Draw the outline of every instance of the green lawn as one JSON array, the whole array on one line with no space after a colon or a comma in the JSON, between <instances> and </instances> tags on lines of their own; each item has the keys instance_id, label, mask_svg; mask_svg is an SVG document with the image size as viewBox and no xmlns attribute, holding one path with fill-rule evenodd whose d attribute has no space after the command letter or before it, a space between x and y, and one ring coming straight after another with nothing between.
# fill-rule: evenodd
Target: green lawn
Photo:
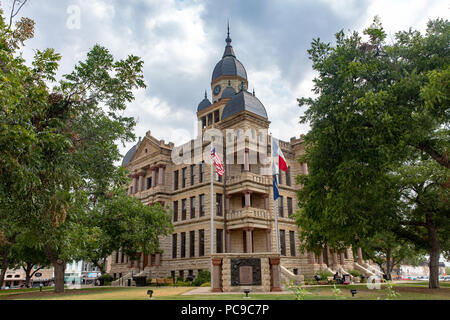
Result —
<instances>
[{"instance_id":1,"label":"green lawn","mask_svg":"<svg viewBox=\"0 0 450 320\"><path fill-rule=\"evenodd\" d=\"M147 291L151 288L123 287L97 287L77 290L68 290L63 294L54 294L51 287L42 292L37 289L31 289L0 291L0 300L4 299L31 300L148 300ZM369 300L387 299L387 293L384 285L380 290L370 290L364 285L352 285L348 286L336 286L341 289L341 293L337 296L334 295L333 286L327 286L307 287L308 294L305 296L305 300ZM441 283L441 289L435 290L429 290L426 282L419 282L411 284L409 283L396 284L393 289L400 294L396 299L403 300L450 300L450 283ZM181 295L194 289L193 287L161 287L159 288L151 287L154 292L153 299L158 300L240 300L244 299L245 294L213 294L191 295ZM249 300L295 300L293 293L285 294L263 294L251 293ZM350 291L352 289L358 289L357 296L353 298Z\"/></svg>"}]
</instances>

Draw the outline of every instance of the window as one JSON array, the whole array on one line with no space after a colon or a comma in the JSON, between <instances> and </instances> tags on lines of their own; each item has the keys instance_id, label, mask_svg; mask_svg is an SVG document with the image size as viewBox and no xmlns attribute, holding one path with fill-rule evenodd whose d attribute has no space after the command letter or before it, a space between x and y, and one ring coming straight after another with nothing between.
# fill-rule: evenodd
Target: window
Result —
<instances>
[{"instance_id":1,"label":"window","mask_svg":"<svg viewBox=\"0 0 450 320\"><path fill-rule=\"evenodd\" d=\"M200 208L200 217L205 216L205 195L203 194L199 196Z\"/></svg>"},{"instance_id":2,"label":"window","mask_svg":"<svg viewBox=\"0 0 450 320\"><path fill-rule=\"evenodd\" d=\"M172 239L172 258L175 259L177 258L177 234L173 234Z\"/></svg>"},{"instance_id":3,"label":"window","mask_svg":"<svg viewBox=\"0 0 450 320\"><path fill-rule=\"evenodd\" d=\"M181 251L180 256L181 258L185 258L186 254L186 234L187 233L183 232L181 234Z\"/></svg>"},{"instance_id":4,"label":"window","mask_svg":"<svg viewBox=\"0 0 450 320\"><path fill-rule=\"evenodd\" d=\"M194 257L195 255L195 231L190 231L189 239L190 241L190 257Z\"/></svg>"},{"instance_id":5,"label":"window","mask_svg":"<svg viewBox=\"0 0 450 320\"><path fill-rule=\"evenodd\" d=\"M219 110L215 110L217 111L214 111L214 122L216 123L220 121L220 117Z\"/></svg>"},{"instance_id":6,"label":"window","mask_svg":"<svg viewBox=\"0 0 450 320\"><path fill-rule=\"evenodd\" d=\"M184 270L180 270L179 272L179 276L182 280L183 282L184 280Z\"/></svg>"},{"instance_id":7,"label":"window","mask_svg":"<svg viewBox=\"0 0 450 320\"><path fill-rule=\"evenodd\" d=\"M191 165L190 175L191 181L191 185L192 187L195 183L195 165Z\"/></svg>"},{"instance_id":8,"label":"window","mask_svg":"<svg viewBox=\"0 0 450 320\"><path fill-rule=\"evenodd\" d=\"M179 172L177 169L175 172L174 170L174 190L178 190L178 186Z\"/></svg>"},{"instance_id":9,"label":"window","mask_svg":"<svg viewBox=\"0 0 450 320\"><path fill-rule=\"evenodd\" d=\"M182 219L183 221L186 220L187 208L187 199L183 199L182 202Z\"/></svg>"},{"instance_id":10,"label":"window","mask_svg":"<svg viewBox=\"0 0 450 320\"><path fill-rule=\"evenodd\" d=\"M293 205L292 198L288 197L287 200L288 216L291 217L293 213Z\"/></svg>"},{"instance_id":11,"label":"window","mask_svg":"<svg viewBox=\"0 0 450 320\"><path fill-rule=\"evenodd\" d=\"M216 229L216 253L223 253L223 229Z\"/></svg>"},{"instance_id":12,"label":"window","mask_svg":"<svg viewBox=\"0 0 450 320\"><path fill-rule=\"evenodd\" d=\"M298 275L298 269L293 269L293 273L296 275Z\"/></svg>"},{"instance_id":13,"label":"window","mask_svg":"<svg viewBox=\"0 0 450 320\"><path fill-rule=\"evenodd\" d=\"M204 230L202 229L203 230L199 230L199 256L204 256Z\"/></svg>"},{"instance_id":14,"label":"window","mask_svg":"<svg viewBox=\"0 0 450 320\"><path fill-rule=\"evenodd\" d=\"M283 200L283 196L280 196L278 205L279 211L279 215L280 217L284 217L284 213Z\"/></svg>"},{"instance_id":15,"label":"window","mask_svg":"<svg viewBox=\"0 0 450 320\"><path fill-rule=\"evenodd\" d=\"M176 222L178 221L178 216L179 210L178 205L178 201L174 201L173 206L173 221Z\"/></svg>"},{"instance_id":16,"label":"window","mask_svg":"<svg viewBox=\"0 0 450 320\"><path fill-rule=\"evenodd\" d=\"M183 168L182 171L182 188L185 188L186 187L187 175L187 168Z\"/></svg>"},{"instance_id":17,"label":"window","mask_svg":"<svg viewBox=\"0 0 450 320\"><path fill-rule=\"evenodd\" d=\"M221 216L223 215L223 211L222 209L223 205L222 194L216 194L216 214L217 216Z\"/></svg>"},{"instance_id":18,"label":"window","mask_svg":"<svg viewBox=\"0 0 450 320\"><path fill-rule=\"evenodd\" d=\"M203 160L201 164L200 163L199 172L199 183L205 182L204 181L204 177L205 171L204 173L205 167L204 169L205 165L205 163Z\"/></svg>"},{"instance_id":19,"label":"window","mask_svg":"<svg viewBox=\"0 0 450 320\"><path fill-rule=\"evenodd\" d=\"M202 128L206 128L207 127L207 123L206 116L205 116L201 118L202 122Z\"/></svg>"},{"instance_id":20,"label":"window","mask_svg":"<svg viewBox=\"0 0 450 320\"><path fill-rule=\"evenodd\" d=\"M151 188L152 184L152 178L150 177L151 178L147 178L147 190Z\"/></svg>"},{"instance_id":21,"label":"window","mask_svg":"<svg viewBox=\"0 0 450 320\"><path fill-rule=\"evenodd\" d=\"M290 169L292 168L288 167L288 169L286 173L286 184L287 186L291 186L291 178Z\"/></svg>"},{"instance_id":22,"label":"window","mask_svg":"<svg viewBox=\"0 0 450 320\"><path fill-rule=\"evenodd\" d=\"M124 252L121 252L121 263L124 263L125 257Z\"/></svg>"},{"instance_id":23,"label":"window","mask_svg":"<svg viewBox=\"0 0 450 320\"><path fill-rule=\"evenodd\" d=\"M195 218L195 209L196 211L195 204L195 197L191 197L190 200L190 217L191 219Z\"/></svg>"},{"instance_id":24,"label":"window","mask_svg":"<svg viewBox=\"0 0 450 320\"><path fill-rule=\"evenodd\" d=\"M295 256L296 255L295 244L295 233L294 231L290 231L289 233L290 241L290 252L291 256Z\"/></svg>"},{"instance_id":25,"label":"window","mask_svg":"<svg viewBox=\"0 0 450 320\"><path fill-rule=\"evenodd\" d=\"M280 230L280 240L281 250L281 254L282 256L286 256L286 247L285 234L285 230Z\"/></svg>"},{"instance_id":26,"label":"window","mask_svg":"<svg viewBox=\"0 0 450 320\"><path fill-rule=\"evenodd\" d=\"M115 263L117 264L119 261L119 251L116 251Z\"/></svg>"},{"instance_id":27,"label":"window","mask_svg":"<svg viewBox=\"0 0 450 320\"><path fill-rule=\"evenodd\" d=\"M218 182L222 182L222 176L218 175L216 171L215 176L215 180Z\"/></svg>"},{"instance_id":28,"label":"window","mask_svg":"<svg viewBox=\"0 0 450 320\"><path fill-rule=\"evenodd\" d=\"M280 186L283 182L283 178L282 180L283 177L281 169L279 174L278 175L279 180L278 178L278 181Z\"/></svg>"},{"instance_id":29,"label":"window","mask_svg":"<svg viewBox=\"0 0 450 320\"><path fill-rule=\"evenodd\" d=\"M213 114L211 113L209 114L208 115L208 126L212 125L213 123Z\"/></svg>"},{"instance_id":30,"label":"window","mask_svg":"<svg viewBox=\"0 0 450 320\"><path fill-rule=\"evenodd\" d=\"M242 201L241 199L242 203L242 208L245 208L245 196L242 196Z\"/></svg>"},{"instance_id":31,"label":"window","mask_svg":"<svg viewBox=\"0 0 450 320\"><path fill-rule=\"evenodd\" d=\"M244 229L243 234L243 252L246 253L247 251L247 241L246 232Z\"/></svg>"},{"instance_id":32,"label":"window","mask_svg":"<svg viewBox=\"0 0 450 320\"><path fill-rule=\"evenodd\" d=\"M241 172L242 174L245 170L245 165L243 164L241 164Z\"/></svg>"}]
</instances>

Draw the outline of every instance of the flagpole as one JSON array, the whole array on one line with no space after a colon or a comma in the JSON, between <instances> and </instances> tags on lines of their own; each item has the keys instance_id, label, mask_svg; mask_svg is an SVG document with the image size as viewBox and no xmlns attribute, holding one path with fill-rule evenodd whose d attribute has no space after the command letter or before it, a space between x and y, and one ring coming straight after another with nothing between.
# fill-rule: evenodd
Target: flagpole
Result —
<instances>
[{"instance_id":1,"label":"flagpole","mask_svg":"<svg viewBox=\"0 0 450 320\"><path fill-rule=\"evenodd\" d=\"M275 221L276 239L276 253L280 253L280 244L279 233L278 218L278 214L277 210L279 198L276 200L274 200L274 217ZM275 177L277 180L278 182L278 178L276 174Z\"/></svg>"},{"instance_id":2,"label":"flagpole","mask_svg":"<svg viewBox=\"0 0 450 320\"><path fill-rule=\"evenodd\" d=\"M278 222L277 201L279 198L275 201L275 190L273 190L274 197L274 218L275 222L276 242L276 253L280 253L280 248L279 229ZM273 173L275 173L274 178L275 176L277 187L278 185L278 175L276 171L274 171L275 169L274 155L273 148L274 146L273 141L273 137L271 134L271 147L272 167Z\"/></svg>"},{"instance_id":3,"label":"flagpole","mask_svg":"<svg viewBox=\"0 0 450 320\"><path fill-rule=\"evenodd\" d=\"M210 161L211 171L211 191L210 189L211 197L211 205L210 216L211 214L210 221L210 225L211 223L210 230L211 228L210 235L210 243L211 263L211 285L212 289L214 289L214 285L213 280L214 282L213 271L213 264L212 260L214 251L214 209L213 188L213 161L212 157Z\"/></svg>"}]
</instances>

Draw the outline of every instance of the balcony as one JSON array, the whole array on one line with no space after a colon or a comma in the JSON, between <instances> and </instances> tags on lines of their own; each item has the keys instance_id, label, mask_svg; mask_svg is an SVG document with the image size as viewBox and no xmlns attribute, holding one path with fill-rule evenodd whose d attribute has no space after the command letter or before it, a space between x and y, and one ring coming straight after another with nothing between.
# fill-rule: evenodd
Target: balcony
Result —
<instances>
[{"instance_id":1,"label":"balcony","mask_svg":"<svg viewBox=\"0 0 450 320\"><path fill-rule=\"evenodd\" d=\"M262 228L266 228L270 227L270 220L271 216L269 210L266 210L258 208L250 208L236 209L232 209L227 216L227 222L229 229L233 229L247 227Z\"/></svg>"},{"instance_id":2,"label":"balcony","mask_svg":"<svg viewBox=\"0 0 450 320\"><path fill-rule=\"evenodd\" d=\"M227 190L229 194L237 192L241 192L243 188L253 191L263 193L267 193L267 187L272 185L272 179L262 175L256 174L249 172L240 173L242 174L227 177Z\"/></svg>"},{"instance_id":3,"label":"balcony","mask_svg":"<svg viewBox=\"0 0 450 320\"><path fill-rule=\"evenodd\" d=\"M164 185L157 185L157 186L134 194L135 197L140 200L143 200L160 193L166 194L168 191L168 187Z\"/></svg>"}]
</instances>

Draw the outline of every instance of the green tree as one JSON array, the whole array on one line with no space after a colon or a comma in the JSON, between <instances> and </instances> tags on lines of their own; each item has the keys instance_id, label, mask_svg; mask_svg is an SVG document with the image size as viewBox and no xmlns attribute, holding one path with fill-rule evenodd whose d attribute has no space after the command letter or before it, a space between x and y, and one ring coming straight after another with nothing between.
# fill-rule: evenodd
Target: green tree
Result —
<instances>
[{"instance_id":1,"label":"green tree","mask_svg":"<svg viewBox=\"0 0 450 320\"><path fill-rule=\"evenodd\" d=\"M424 248L430 256L430 288L439 288L437 263L440 251L447 252L450 248L448 237L448 200L449 172L448 153L450 141L449 136L448 78L450 29L449 22L441 19L430 21L425 35L413 30L397 33L392 44L385 44L386 35L377 17L374 23L363 33L370 38L365 42L356 31L346 36L343 31L336 33L336 45L314 40L308 52L318 75L314 82L314 91L318 97L299 100L300 105L309 107L301 122L310 122L312 129L306 136L306 155L300 160L309 164L309 175L298 177L303 189L299 193L299 203L300 211L297 215L297 222L301 228L300 235L305 247L316 250L326 244L340 248L351 245L358 246L363 239L372 238L379 232L392 231L400 238L408 240L419 249ZM420 193L428 193L425 198L408 199L413 186L412 181L416 181L421 188ZM411 172L414 176L407 179L406 172ZM425 181L426 176L422 170L427 170L429 179ZM430 198L438 201L434 206Z\"/></svg>"},{"instance_id":2,"label":"green tree","mask_svg":"<svg viewBox=\"0 0 450 320\"><path fill-rule=\"evenodd\" d=\"M411 243L404 239L400 239L391 231L387 232L385 231L376 234L373 238L361 240L361 247L363 250L365 258L373 261L380 267L386 278L386 280L392 280L392 272L394 268L399 266L407 261L416 260L422 256L419 250L411 245Z\"/></svg>"},{"instance_id":3,"label":"green tree","mask_svg":"<svg viewBox=\"0 0 450 320\"><path fill-rule=\"evenodd\" d=\"M94 208L90 211L86 211L79 223L80 229L79 247L82 251L81 256L86 260L91 262L100 269L102 275L106 273L106 258L119 249L130 257L135 257L138 252L148 255L160 251L159 242L159 236L167 235L172 231L171 215L159 204L152 206L145 205L134 197L128 196L122 188L112 193L98 199Z\"/></svg>"},{"instance_id":4,"label":"green tree","mask_svg":"<svg viewBox=\"0 0 450 320\"><path fill-rule=\"evenodd\" d=\"M122 116L126 105L134 99L133 90L145 87L142 74L143 62L137 57L131 55L125 59L116 61L106 48L96 45L87 55L86 59L75 66L74 71L58 82L55 77L61 57L53 49L37 50L31 67L27 67L19 51L21 44L33 36L34 21L14 32L6 24L0 11L0 150L0 235L3 266L7 267L12 248L18 236L25 231L34 235L34 241L28 244L44 251L54 268L55 276L55 292L64 292L64 274L66 261L71 261L83 256L83 248L78 246L83 229L79 225L87 213L92 211L100 199L128 183L127 172L114 164L122 158L115 143L134 140L133 128L136 122L132 118ZM144 222L158 222L159 213L148 214L146 209L141 216ZM165 228L155 225L155 233ZM144 239L155 239L153 235Z\"/></svg>"}]
</instances>

